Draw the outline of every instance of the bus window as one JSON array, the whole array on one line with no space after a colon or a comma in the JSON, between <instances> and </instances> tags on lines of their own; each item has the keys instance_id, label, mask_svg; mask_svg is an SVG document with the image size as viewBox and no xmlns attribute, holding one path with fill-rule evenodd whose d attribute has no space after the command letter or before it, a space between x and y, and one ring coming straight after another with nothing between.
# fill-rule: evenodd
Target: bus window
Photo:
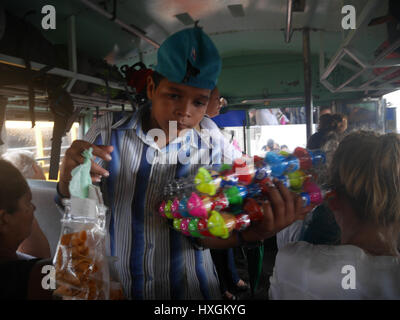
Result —
<instances>
[{"instance_id":1,"label":"bus window","mask_svg":"<svg viewBox=\"0 0 400 320\"><path fill-rule=\"evenodd\" d=\"M9 151L14 150L27 150L34 153L36 161L43 168L47 181L49 176L50 157L51 147L51 139L53 131L53 127L54 123L49 121L37 121L35 127L31 128L31 121L6 121L6 144ZM72 126L70 131L62 138L61 155L61 161L66 150L74 140L78 139L79 133L79 123L75 122Z\"/></svg>"}]
</instances>

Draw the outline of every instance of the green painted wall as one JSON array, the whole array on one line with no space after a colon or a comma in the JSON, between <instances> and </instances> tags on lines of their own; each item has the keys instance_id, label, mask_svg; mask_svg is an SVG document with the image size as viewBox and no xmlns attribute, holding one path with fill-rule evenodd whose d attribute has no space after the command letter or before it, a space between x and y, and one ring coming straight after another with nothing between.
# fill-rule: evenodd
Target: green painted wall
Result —
<instances>
[{"instance_id":1,"label":"green painted wall","mask_svg":"<svg viewBox=\"0 0 400 320\"><path fill-rule=\"evenodd\" d=\"M223 59L223 68L218 83L221 94L227 97L231 104L239 103L245 99L255 99L285 97L296 97L304 95L304 68L302 55L294 54L260 54L258 55L233 57ZM326 100L354 99L361 97L361 93L331 94L319 81L319 56L312 56L312 75L314 103L324 102ZM340 78L333 79L335 84L343 82L349 74L342 72ZM275 103L270 105L293 105L293 103Z\"/></svg>"}]
</instances>

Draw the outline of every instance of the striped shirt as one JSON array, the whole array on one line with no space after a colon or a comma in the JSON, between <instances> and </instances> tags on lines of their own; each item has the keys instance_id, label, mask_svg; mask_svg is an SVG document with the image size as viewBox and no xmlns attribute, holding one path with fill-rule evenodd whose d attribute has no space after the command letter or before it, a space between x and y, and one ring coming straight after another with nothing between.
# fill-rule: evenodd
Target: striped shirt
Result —
<instances>
[{"instance_id":1,"label":"striped shirt","mask_svg":"<svg viewBox=\"0 0 400 320\"><path fill-rule=\"evenodd\" d=\"M109 233L109 254L119 258L116 265L126 297L132 299L216 299L220 297L218 278L209 250L202 250L195 246L191 239L171 229L165 220L156 212L156 204L160 202L161 186L167 181L189 174L193 174L201 166L199 159L207 160L211 163L219 163L222 156L217 144L206 139L194 129L190 130L182 137L177 138L165 147L160 149L157 144L142 131L142 120L144 112L149 112L147 107L133 114L109 113L98 119L89 130L84 139L90 143L113 146L112 160L108 163L98 162L111 173L105 181L103 186L103 194L110 210L107 220L107 226ZM189 161L177 161L177 159L185 159Z\"/></svg>"}]
</instances>

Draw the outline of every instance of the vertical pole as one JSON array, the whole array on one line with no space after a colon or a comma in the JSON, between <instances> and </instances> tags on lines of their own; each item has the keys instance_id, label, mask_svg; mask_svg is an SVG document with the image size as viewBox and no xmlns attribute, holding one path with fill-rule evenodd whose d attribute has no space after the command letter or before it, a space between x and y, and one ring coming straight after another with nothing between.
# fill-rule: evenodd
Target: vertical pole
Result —
<instances>
[{"instance_id":1,"label":"vertical pole","mask_svg":"<svg viewBox=\"0 0 400 320\"><path fill-rule=\"evenodd\" d=\"M246 131L246 122L247 121L243 120L243 133L244 149L244 153L247 154L247 146Z\"/></svg>"},{"instance_id":2,"label":"vertical pole","mask_svg":"<svg viewBox=\"0 0 400 320\"><path fill-rule=\"evenodd\" d=\"M304 76L304 85L305 103L306 119L307 141L312 134L313 114L313 106L312 89L311 66L310 42L310 30L307 28L303 28L303 54Z\"/></svg>"},{"instance_id":3,"label":"vertical pole","mask_svg":"<svg viewBox=\"0 0 400 320\"><path fill-rule=\"evenodd\" d=\"M76 30L75 17L76 16L72 15L67 19L68 25L68 48L69 66L69 70L75 73L78 73L77 58L76 33ZM72 78L68 84L67 87L67 91L70 92L72 88L76 81L76 78Z\"/></svg>"}]
</instances>

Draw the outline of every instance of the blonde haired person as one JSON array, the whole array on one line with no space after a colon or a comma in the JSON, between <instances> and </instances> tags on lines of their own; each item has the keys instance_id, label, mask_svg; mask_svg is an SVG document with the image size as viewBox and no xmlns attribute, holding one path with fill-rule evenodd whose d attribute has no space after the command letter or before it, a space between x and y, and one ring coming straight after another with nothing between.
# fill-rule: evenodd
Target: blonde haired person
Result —
<instances>
[{"instance_id":1,"label":"blonde haired person","mask_svg":"<svg viewBox=\"0 0 400 320\"><path fill-rule=\"evenodd\" d=\"M398 238L400 231L400 136L393 133L381 135L371 132L359 131L350 134L343 139L334 154L330 168L330 182L335 194L328 203L341 230L341 244L336 246L326 245L313 245L302 241L291 243L281 249L278 253L269 291L270 299L400 299L400 257L398 246Z\"/></svg>"},{"instance_id":2,"label":"blonde haired person","mask_svg":"<svg viewBox=\"0 0 400 320\"><path fill-rule=\"evenodd\" d=\"M11 150L13 151L8 151L1 155L1 158L10 162L19 169L23 176L27 179L33 179L46 180L46 178L41 167L37 164L34 158L34 154L32 152L25 150Z\"/></svg>"}]
</instances>

